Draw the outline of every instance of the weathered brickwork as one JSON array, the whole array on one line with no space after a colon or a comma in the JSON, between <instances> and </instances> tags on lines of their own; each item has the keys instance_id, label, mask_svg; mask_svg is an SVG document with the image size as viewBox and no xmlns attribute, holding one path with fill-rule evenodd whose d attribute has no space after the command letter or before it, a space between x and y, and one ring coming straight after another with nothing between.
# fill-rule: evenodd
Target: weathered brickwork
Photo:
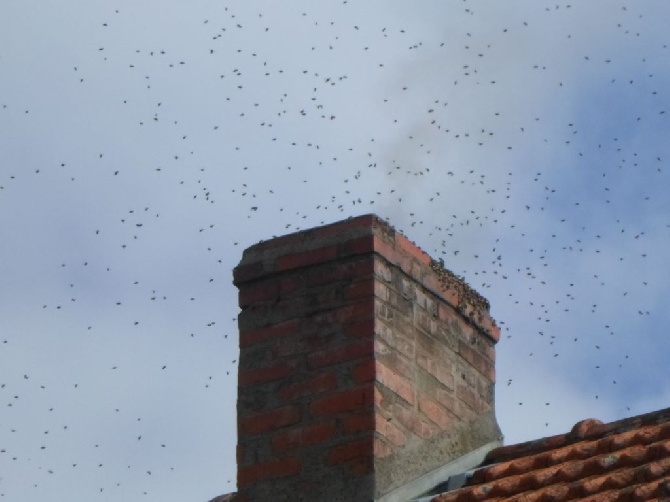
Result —
<instances>
[{"instance_id":1,"label":"weathered brickwork","mask_svg":"<svg viewBox=\"0 0 670 502\"><path fill-rule=\"evenodd\" d=\"M495 346L500 332L488 313L488 302L373 214L263 242L248 248L234 273L241 311L239 318L240 340L238 418L238 487L241 500L296 500L295 495L312 500L371 500L501 435L493 413Z\"/></svg>"}]
</instances>

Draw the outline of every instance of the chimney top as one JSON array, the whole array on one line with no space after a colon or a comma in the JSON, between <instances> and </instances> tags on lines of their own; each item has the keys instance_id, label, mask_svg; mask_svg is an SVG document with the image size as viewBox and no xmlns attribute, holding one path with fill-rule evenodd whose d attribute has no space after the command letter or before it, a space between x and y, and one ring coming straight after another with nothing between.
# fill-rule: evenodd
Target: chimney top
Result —
<instances>
[{"instance_id":1,"label":"chimney top","mask_svg":"<svg viewBox=\"0 0 670 502\"><path fill-rule=\"evenodd\" d=\"M499 340L500 331L490 314L490 303L460 277L446 268L442 259L434 260L416 244L407 238L387 222L374 214L367 214L328 224L292 233L262 241L244 250L242 259L233 272L233 283L239 288L242 284L267 276L330 259L342 258L371 250L366 247L356 248L353 241L357 239L365 241L374 252L384 256L387 260L410 274L409 261L413 260L430 267L433 272L432 277L424 273L427 288L450 304L466 317L480 330L495 341Z\"/></svg>"}]
</instances>

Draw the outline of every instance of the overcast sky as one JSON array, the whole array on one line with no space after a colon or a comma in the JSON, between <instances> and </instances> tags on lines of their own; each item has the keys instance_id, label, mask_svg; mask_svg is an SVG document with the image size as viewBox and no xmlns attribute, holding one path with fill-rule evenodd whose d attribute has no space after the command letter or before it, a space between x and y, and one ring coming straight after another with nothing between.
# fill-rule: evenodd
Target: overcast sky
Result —
<instances>
[{"instance_id":1,"label":"overcast sky","mask_svg":"<svg viewBox=\"0 0 670 502\"><path fill-rule=\"evenodd\" d=\"M664 318L670 282L667 260L670 249L670 62L667 1L578 0L570 4L540 1L312 1L2 0L0 4L0 475L0 498L10 501L204 500L235 489L237 300L231 272L246 247L262 239L366 213L378 214L487 297L503 332L497 351L497 415L508 444L568 431L577 420L593 417L608 421L666 407L670 401L667 361L670 345Z\"/></svg>"}]
</instances>

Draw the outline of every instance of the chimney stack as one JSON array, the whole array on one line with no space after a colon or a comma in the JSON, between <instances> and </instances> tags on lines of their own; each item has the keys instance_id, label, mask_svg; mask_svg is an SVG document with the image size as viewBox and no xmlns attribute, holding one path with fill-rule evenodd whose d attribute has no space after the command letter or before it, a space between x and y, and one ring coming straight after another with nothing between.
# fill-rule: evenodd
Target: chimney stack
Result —
<instances>
[{"instance_id":1,"label":"chimney stack","mask_svg":"<svg viewBox=\"0 0 670 502\"><path fill-rule=\"evenodd\" d=\"M489 302L377 216L366 215L261 242L246 249L234 273L234 283L239 289L239 313L240 346L238 403L238 500L399 501L416 497L439 482L454 469L470 467L502 438L494 413L495 347L500 332L489 314Z\"/></svg>"}]
</instances>

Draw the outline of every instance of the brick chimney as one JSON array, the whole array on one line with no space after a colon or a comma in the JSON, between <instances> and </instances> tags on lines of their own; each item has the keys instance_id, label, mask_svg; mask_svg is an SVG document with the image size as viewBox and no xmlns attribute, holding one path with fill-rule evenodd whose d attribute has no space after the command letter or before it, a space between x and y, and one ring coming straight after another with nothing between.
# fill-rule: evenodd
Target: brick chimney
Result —
<instances>
[{"instance_id":1,"label":"brick chimney","mask_svg":"<svg viewBox=\"0 0 670 502\"><path fill-rule=\"evenodd\" d=\"M253 501L332 501L409 500L436 483L446 467L469 455L498 445L502 437L494 415L495 346L500 332L489 314L489 302L377 216L367 215L261 242L246 249L234 273L234 283L239 289L239 318L240 342L238 403L238 499Z\"/></svg>"}]
</instances>

